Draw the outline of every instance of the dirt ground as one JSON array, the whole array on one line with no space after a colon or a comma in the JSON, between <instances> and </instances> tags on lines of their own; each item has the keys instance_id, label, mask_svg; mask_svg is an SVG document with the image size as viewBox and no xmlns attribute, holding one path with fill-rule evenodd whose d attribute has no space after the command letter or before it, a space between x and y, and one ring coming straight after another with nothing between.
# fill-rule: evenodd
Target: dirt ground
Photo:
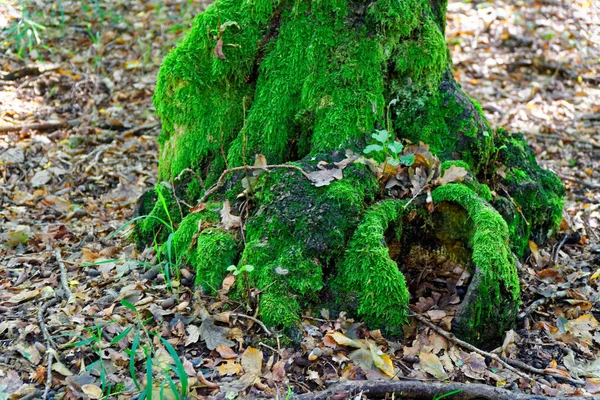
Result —
<instances>
[{"instance_id":1,"label":"dirt ground","mask_svg":"<svg viewBox=\"0 0 600 400\"><path fill-rule=\"evenodd\" d=\"M558 173L568 191L560 234L543 247L530 246L531 254L519 267L524 300L518 323L498 349L488 352L463 344L445 331L452 316L435 307L440 294L433 290L416 299L412 310L419 313L401 338L389 339L342 314L331 317L326 310L306 317L294 340L267 329L226 296L232 282L228 277L218 297L209 298L193 290L194 272L184 268L176 277L153 267L157 260L153 249L137 252L128 237L137 196L155 185L160 126L151 101L156 74L164 56L180 39L194 15L206 6L201 1L0 1L0 399L141 398L140 390L149 385L155 398L173 399L212 396L219 398L290 398L296 394L312 395L340 382L370 379L392 385L414 385L421 391L428 383L455 382L438 393L457 395L505 388L516 394L576 397L600 396L600 25L600 6L590 0L451 1L448 7L447 38L454 63L454 75L469 95L480 102L492 126L524 133L542 166ZM338 387L337 398L360 398L360 393L385 393L359 385Z\"/></svg>"}]
</instances>

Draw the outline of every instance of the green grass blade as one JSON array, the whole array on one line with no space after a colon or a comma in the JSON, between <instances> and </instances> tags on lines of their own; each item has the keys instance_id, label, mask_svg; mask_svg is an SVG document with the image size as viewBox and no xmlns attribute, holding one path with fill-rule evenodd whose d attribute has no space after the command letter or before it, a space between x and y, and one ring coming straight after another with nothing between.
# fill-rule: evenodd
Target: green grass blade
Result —
<instances>
[{"instance_id":1,"label":"green grass blade","mask_svg":"<svg viewBox=\"0 0 600 400\"><path fill-rule=\"evenodd\" d=\"M187 395L188 385L188 378L182 363L177 353L173 347L168 341L161 337L160 339L169 353L173 359L175 363L176 369L176 373L181 381L182 389L182 397L185 397Z\"/></svg>"},{"instance_id":2,"label":"green grass blade","mask_svg":"<svg viewBox=\"0 0 600 400\"><path fill-rule=\"evenodd\" d=\"M128 333L132 330L133 326L130 326L122 331L121 333L114 338L112 340L110 343L112 345L119 342L121 340L125 337L126 337Z\"/></svg>"}]
</instances>

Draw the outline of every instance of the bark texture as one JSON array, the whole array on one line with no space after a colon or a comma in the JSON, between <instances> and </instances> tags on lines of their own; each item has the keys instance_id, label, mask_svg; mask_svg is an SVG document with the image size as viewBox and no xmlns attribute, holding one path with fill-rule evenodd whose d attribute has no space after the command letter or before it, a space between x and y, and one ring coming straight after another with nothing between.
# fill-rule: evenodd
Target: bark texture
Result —
<instances>
[{"instance_id":1,"label":"bark texture","mask_svg":"<svg viewBox=\"0 0 600 400\"><path fill-rule=\"evenodd\" d=\"M160 136L159 185L139 200L139 215L149 215L135 226L139 245L162 244L163 257L192 265L197 271L197 281L206 291L215 292L231 264L255 266L249 277L251 286L259 290L259 314L267 325L294 326L306 308L325 302L354 310L368 325L396 330L406 322L410 296L401 264L414 245L443 252L472 269L473 279L453 325L457 335L477 343L496 339L513 324L519 304L519 283L514 257L524 257L529 239L542 243L554 232L561 217L564 189L555 174L541 169L521 135L492 130L483 116L480 106L463 92L451 74L449 54L444 38L446 0L314 0L220 0L198 16L184 40L168 55L160 71L154 100L163 128ZM343 171L343 178L319 188L294 169L245 176L252 181L251 202L239 202L244 174L233 175L224 189L191 214L187 205L194 205L226 168L253 164L256 153L264 155L269 164L292 163L309 172L344 161L348 148L360 155L374 130L386 128L406 143L423 144L442 161L442 170L458 165L469 172L465 180L432 189L433 210L425 208L425 194L413 200L389 197L366 165L352 162ZM219 226L224 201L229 199L236 213L245 213L244 236ZM401 247L399 252L388 251L392 244Z\"/></svg>"}]
</instances>

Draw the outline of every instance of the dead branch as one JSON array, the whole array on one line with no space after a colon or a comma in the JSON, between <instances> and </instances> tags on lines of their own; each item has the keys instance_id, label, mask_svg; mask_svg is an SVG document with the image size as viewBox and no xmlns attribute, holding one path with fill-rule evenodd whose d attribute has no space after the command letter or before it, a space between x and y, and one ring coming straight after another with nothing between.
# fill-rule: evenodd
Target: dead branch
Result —
<instances>
[{"instance_id":1,"label":"dead branch","mask_svg":"<svg viewBox=\"0 0 600 400\"><path fill-rule=\"evenodd\" d=\"M464 383L454 383L426 382L414 380L384 380L377 381L370 380L366 381L348 381L335 384L324 391L300 395L294 398L301 400L323 400L333 398L353 398L355 394L361 393L368 398L383 398L391 394L403 399L417 399L428 400L446 395L452 392L457 392L447 398L455 400L487 399L492 400L521 400L530 399L543 400L549 398L542 396L532 396L482 384Z\"/></svg>"},{"instance_id":2,"label":"dead branch","mask_svg":"<svg viewBox=\"0 0 600 400\"><path fill-rule=\"evenodd\" d=\"M568 176L561 174L557 174L561 179L569 181L594 189L600 189L600 184L599 184L592 182L584 181L584 180L573 177Z\"/></svg>"},{"instance_id":3,"label":"dead branch","mask_svg":"<svg viewBox=\"0 0 600 400\"><path fill-rule=\"evenodd\" d=\"M580 380L553 373L548 373L543 370L532 367L524 363L504 358L492 353L484 351L466 342L459 339L453 334L439 327L420 314L412 313L408 315L414 317L450 341L466 349L477 353L485 357L491 358L499 363L508 370L529 381L533 381L533 378L516 368L524 369L530 372L542 375L551 376L556 379L562 380L577 386L583 386L584 382Z\"/></svg>"},{"instance_id":4,"label":"dead branch","mask_svg":"<svg viewBox=\"0 0 600 400\"><path fill-rule=\"evenodd\" d=\"M268 336L273 336L273 334L266 326L263 322L256 318L245 314L237 313L231 313L230 316L232 317L245 318L250 320L258 324Z\"/></svg>"},{"instance_id":5,"label":"dead branch","mask_svg":"<svg viewBox=\"0 0 600 400\"><path fill-rule=\"evenodd\" d=\"M535 311L541 306L547 302L551 300L556 300L565 298L569 297L567 291L557 291L552 296L548 297L544 297L537 300L532 303L522 312L517 315L518 321L523 319Z\"/></svg>"},{"instance_id":6,"label":"dead branch","mask_svg":"<svg viewBox=\"0 0 600 400\"><path fill-rule=\"evenodd\" d=\"M81 122L79 119L68 121L49 121L38 123L31 124L9 125L0 125L0 133L19 131L37 130L50 131L58 129L65 128L77 125Z\"/></svg>"},{"instance_id":7,"label":"dead branch","mask_svg":"<svg viewBox=\"0 0 600 400\"><path fill-rule=\"evenodd\" d=\"M142 132L154 129L155 128L160 126L160 123L150 123L142 125L127 130L122 132L123 137L134 136L139 136Z\"/></svg>"},{"instance_id":8,"label":"dead branch","mask_svg":"<svg viewBox=\"0 0 600 400\"><path fill-rule=\"evenodd\" d=\"M223 171L218 180L217 183L207 190L200 200L199 199L198 204L204 203L207 199L224 186L225 182L225 178L230 174L235 172L260 170L267 171L270 169L292 169L297 170L302 173L303 176L310 180L309 175L301 168L297 166L293 165L277 164L279 165L252 166L245 166L230 168Z\"/></svg>"}]
</instances>

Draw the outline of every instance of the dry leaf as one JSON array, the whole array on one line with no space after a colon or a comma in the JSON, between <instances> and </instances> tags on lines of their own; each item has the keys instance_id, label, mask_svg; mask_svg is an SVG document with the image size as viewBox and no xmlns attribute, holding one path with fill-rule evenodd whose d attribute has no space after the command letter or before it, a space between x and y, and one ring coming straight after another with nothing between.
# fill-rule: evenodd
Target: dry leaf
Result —
<instances>
[{"instance_id":1,"label":"dry leaf","mask_svg":"<svg viewBox=\"0 0 600 400\"><path fill-rule=\"evenodd\" d=\"M239 216L235 216L231 214L231 208L229 200L224 200L223 207L220 213L221 215L221 225L224 229L229 230L236 229L241 227L241 219Z\"/></svg>"},{"instance_id":2,"label":"dry leaf","mask_svg":"<svg viewBox=\"0 0 600 400\"><path fill-rule=\"evenodd\" d=\"M223 42L222 37L219 37L217 40L214 50L215 55L219 58L223 60L227 59L226 58L223 52Z\"/></svg>"},{"instance_id":3,"label":"dry leaf","mask_svg":"<svg viewBox=\"0 0 600 400\"><path fill-rule=\"evenodd\" d=\"M226 360L225 362L220 364L217 369L218 369L218 373L222 376L229 375L237 375L243 372L243 368L241 364L238 363L233 360Z\"/></svg>"},{"instance_id":4,"label":"dry leaf","mask_svg":"<svg viewBox=\"0 0 600 400\"><path fill-rule=\"evenodd\" d=\"M234 359L238 357L237 353L236 353L229 347L222 344L221 344L215 349L223 359Z\"/></svg>"},{"instance_id":5,"label":"dry leaf","mask_svg":"<svg viewBox=\"0 0 600 400\"><path fill-rule=\"evenodd\" d=\"M457 165L453 165L446 169L443 175L438 181L438 185L444 185L448 183L454 182L458 182L463 181L468 172L465 168L456 166Z\"/></svg>"},{"instance_id":6,"label":"dry leaf","mask_svg":"<svg viewBox=\"0 0 600 400\"><path fill-rule=\"evenodd\" d=\"M224 327L216 326L212 317L209 316L202 321L200 328L200 334L201 338L205 341L208 349L213 350L217 348L220 345L231 347L235 344L227 338L228 329Z\"/></svg>"},{"instance_id":7,"label":"dry leaf","mask_svg":"<svg viewBox=\"0 0 600 400\"><path fill-rule=\"evenodd\" d=\"M358 342L354 340L347 337L346 336L339 332L335 332L331 333L327 333L327 337L328 336L333 339L336 343L343 346L347 346L357 348L364 348L364 346Z\"/></svg>"},{"instance_id":8,"label":"dry leaf","mask_svg":"<svg viewBox=\"0 0 600 400\"><path fill-rule=\"evenodd\" d=\"M93 399L99 399L101 398L103 393L101 388L93 384L85 384L81 386L82 391L90 398Z\"/></svg>"},{"instance_id":9,"label":"dry leaf","mask_svg":"<svg viewBox=\"0 0 600 400\"><path fill-rule=\"evenodd\" d=\"M440 380L447 380L448 376L439 358L435 354L427 353L420 353L418 357L419 357L419 363L422 370L428 373L436 378Z\"/></svg>"}]
</instances>

